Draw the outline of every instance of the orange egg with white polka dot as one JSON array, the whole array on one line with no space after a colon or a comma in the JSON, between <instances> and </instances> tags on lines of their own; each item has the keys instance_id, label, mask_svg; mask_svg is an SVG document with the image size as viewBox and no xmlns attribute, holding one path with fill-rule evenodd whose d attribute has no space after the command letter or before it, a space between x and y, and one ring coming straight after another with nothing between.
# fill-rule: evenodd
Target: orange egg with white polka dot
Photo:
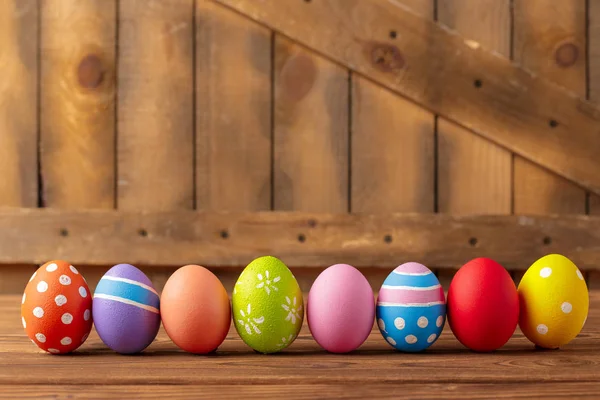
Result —
<instances>
[{"instance_id":1,"label":"orange egg with white polka dot","mask_svg":"<svg viewBox=\"0 0 600 400\"><path fill-rule=\"evenodd\" d=\"M72 352L83 344L87 338L92 328L92 298L87 284L82 276L75 267L64 261L57 260L49 262L41 266L32 276L26 287L22 300L21 313L23 326L30 339L41 349L52 354L62 354Z\"/></svg>"}]
</instances>

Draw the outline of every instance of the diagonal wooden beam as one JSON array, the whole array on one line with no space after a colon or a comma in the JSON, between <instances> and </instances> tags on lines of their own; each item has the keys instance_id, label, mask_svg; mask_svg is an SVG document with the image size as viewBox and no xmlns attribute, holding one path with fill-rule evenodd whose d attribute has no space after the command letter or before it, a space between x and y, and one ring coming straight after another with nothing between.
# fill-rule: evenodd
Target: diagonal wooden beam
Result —
<instances>
[{"instance_id":1,"label":"diagonal wooden beam","mask_svg":"<svg viewBox=\"0 0 600 400\"><path fill-rule=\"evenodd\" d=\"M456 33L415 14L395 0L215 0L311 48L380 84L522 156L600 195L600 109L569 91L559 87L511 63L497 54L482 49L478 43L463 38Z\"/></svg>"},{"instance_id":2,"label":"diagonal wooden beam","mask_svg":"<svg viewBox=\"0 0 600 400\"><path fill-rule=\"evenodd\" d=\"M406 261L418 261L433 267L456 268L472 258L483 256L491 257L510 269L525 269L537 258L552 252L564 253L583 269L600 270L597 261L600 257L600 218L583 216L538 217L510 216L481 216L459 217L442 214L333 214L294 212L227 213L180 211L170 212L102 211L76 211L52 209L6 209L0 209L0 263L41 263L53 259L65 259L75 264L106 265L127 262L145 266L158 265L176 266L194 262L210 266L243 266L256 257L269 254L279 257L292 267L323 267L342 262L361 267L391 268Z\"/></svg>"}]
</instances>

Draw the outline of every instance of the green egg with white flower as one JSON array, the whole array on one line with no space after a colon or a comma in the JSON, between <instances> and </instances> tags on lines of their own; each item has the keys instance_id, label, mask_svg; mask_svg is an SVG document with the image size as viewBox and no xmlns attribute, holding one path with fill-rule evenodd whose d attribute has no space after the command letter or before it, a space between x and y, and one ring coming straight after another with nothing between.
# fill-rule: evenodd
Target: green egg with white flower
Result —
<instances>
[{"instance_id":1,"label":"green egg with white flower","mask_svg":"<svg viewBox=\"0 0 600 400\"><path fill-rule=\"evenodd\" d=\"M232 296L232 307L234 324L239 335L246 344L255 350L262 353L272 353L277 352L289 346L295 339L299 333L302 326L304 315L304 307L302 293L297 281L291 271L281 260L271 256L265 256L253 260L243 271L235 284Z\"/></svg>"}]
</instances>

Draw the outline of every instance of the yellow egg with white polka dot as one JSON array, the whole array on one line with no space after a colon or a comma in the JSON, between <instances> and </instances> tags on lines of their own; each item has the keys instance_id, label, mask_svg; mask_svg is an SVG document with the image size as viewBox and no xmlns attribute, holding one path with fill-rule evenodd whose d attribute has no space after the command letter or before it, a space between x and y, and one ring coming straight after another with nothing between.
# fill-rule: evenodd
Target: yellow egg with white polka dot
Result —
<instances>
[{"instance_id":1,"label":"yellow egg with white polka dot","mask_svg":"<svg viewBox=\"0 0 600 400\"><path fill-rule=\"evenodd\" d=\"M583 327L587 318L589 305L589 299L587 286L581 272L573 262L564 256L557 254L551 254L538 259L525 273L518 287L520 306L519 326L527 338L539 347L555 349L568 343L577 336Z\"/></svg>"}]
</instances>

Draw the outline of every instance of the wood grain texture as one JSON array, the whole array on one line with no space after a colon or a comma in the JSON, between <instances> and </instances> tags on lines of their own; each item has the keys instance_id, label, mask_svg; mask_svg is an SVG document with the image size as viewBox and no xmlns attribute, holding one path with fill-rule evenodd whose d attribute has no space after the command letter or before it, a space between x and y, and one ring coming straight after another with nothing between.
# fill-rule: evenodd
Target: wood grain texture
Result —
<instances>
[{"instance_id":1,"label":"wood grain texture","mask_svg":"<svg viewBox=\"0 0 600 400\"><path fill-rule=\"evenodd\" d=\"M38 27L38 4L36 0L2 0L0 4L0 68L2 75L0 82L0 169L1 173L0 186L0 206L36 207L38 200L37 190L38 186L37 169L38 165L37 148L38 113L36 101L38 94L38 42L37 37Z\"/></svg>"},{"instance_id":2,"label":"wood grain texture","mask_svg":"<svg viewBox=\"0 0 600 400\"><path fill-rule=\"evenodd\" d=\"M596 103L600 103L600 3L596 1L589 1L588 4L588 37L587 35L589 52L588 56L589 78L589 84L588 91L590 100Z\"/></svg>"},{"instance_id":3,"label":"wood grain texture","mask_svg":"<svg viewBox=\"0 0 600 400\"><path fill-rule=\"evenodd\" d=\"M510 153L494 144L441 117L438 121L438 211L461 214L507 214L511 213L512 179L512 157ZM438 2L437 17L439 22L456 31L468 40L475 41L487 49L508 57L510 53L510 0L489 0L474 2L466 0L442 0Z\"/></svg>"},{"instance_id":4,"label":"wood grain texture","mask_svg":"<svg viewBox=\"0 0 600 400\"><path fill-rule=\"evenodd\" d=\"M537 396L549 399L593 398L595 393L600 390L600 383L596 382L574 382L502 383L423 383L413 384L312 384L222 385L147 385L143 384L133 385L36 385L36 392L32 391L31 386L23 385L0 385L0 399L33 399L37 400L74 399L100 400L133 396L137 399L155 399L159 398L196 399L231 398L241 396L246 399L280 398L302 400L311 400L317 397L321 399L362 399L371 398L395 400L399 397L411 399L423 399L436 400L440 398L449 399L529 399Z\"/></svg>"},{"instance_id":5,"label":"wood grain texture","mask_svg":"<svg viewBox=\"0 0 600 400\"><path fill-rule=\"evenodd\" d=\"M355 212L385 213L390 212L434 212L435 193L434 172L434 115L383 87L357 74L352 74L351 79L351 154L350 211ZM427 18L433 18L434 8L434 0L405 0L401 1L415 12ZM396 30L390 29L386 40L393 45L397 35Z\"/></svg>"},{"instance_id":6,"label":"wood grain texture","mask_svg":"<svg viewBox=\"0 0 600 400\"><path fill-rule=\"evenodd\" d=\"M588 56L588 95L590 100L596 103L600 103L600 3L595 1L588 1L588 34L587 38ZM600 214L600 198L597 194L591 193L589 199L589 212L593 214Z\"/></svg>"},{"instance_id":7,"label":"wood grain texture","mask_svg":"<svg viewBox=\"0 0 600 400\"><path fill-rule=\"evenodd\" d=\"M513 4L514 26L513 48L514 60L526 69L570 90L582 98L586 96L586 0L566 0L557 2L550 0L516 0ZM518 156L514 159L514 212L518 214L586 213L586 192L580 187Z\"/></svg>"},{"instance_id":8,"label":"wood grain texture","mask_svg":"<svg viewBox=\"0 0 600 400\"><path fill-rule=\"evenodd\" d=\"M296 212L219 213L213 212L162 212L86 211L9 209L0 211L0 263L42 263L50 259L66 259L75 264L108 265L124 262L142 266L176 266L191 263L200 263L209 267L244 266L256 257L269 254L279 257L288 265L298 267L323 267L344 261L358 267L394 268L399 260L414 259L434 267L457 268L467 260L486 254L508 268L523 269L532 261L548 253L564 253L584 270L598 270L600 218L584 216L452 216L445 214L324 214ZM61 236L61 229L68 229L69 236ZM229 233L226 239L221 235L225 229Z\"/></svg>"},{"instance_id":9,"label":"wood grain texture","mask_svg":"<svg viewBox=\"0 0 600 400\"><path fill-rule=\"evenodd\" d=\"M196 201L198 209L241 211L269 210L271 206L271 41L272 33L267 29L208 0L198 0L197 4L196 79L197 90L196 113L197 122L196 139Z\"/></svg>"},{"instance_id":10,"label":"wood grain texture","mask_svg":"<svg viewBox=\"0 0 600 400\"><path fill-rule=\"evenodd\" d=\"M438 119L438 211L445 213L452 213L457 215L478 214L509 214L511 210L511 165L512 159L510 153L504 149L444 119Z\"/></svg>"},{"instance_id":11,"label":"wood grain texture","mask_svg":"<svg viewBox=\"0 0 600 400\"><path fill-rule=\"evenodd\" d=\"M326 0L315 2L280 2L276 0L264 0L259 3L249 0L215 0L224 5L238 11L335 60L452 121L472 130L518 154L551 170L595 192L600 192L600 176L596 173L600 151L596 143L600 111L592 104L575 96L570 92L529 73L481 46L416 15L397 2L383 2L372 0ZM391 26L397 31L397 43L392 46L381 41L389 32ZM558 122L554 127L549 126L551 118ZM481 81L480 88L474 84L477 79Z\"/></svg>"},{"instance_id":12,"label":"wood grain texture","mask_svg":"<svg viewBox=\"0 0 600 400\"><path fill-rule=\"evenodd\" d=\"M313 339L306 324L295 342L281 353L266 356L254 352L242 342L232 327L225 341L215 353L205 356L187 354L176 348L162 329L154 343L140 356L117 355L102 344L95 330L77 353L59 357L41 353L23 333L19 315L20 296L0 296L0 363L11 367L0 369L0 394L26 395L24 387L35 388L37 396L64 395L77 389L82 389L73 395L83 398L138 396L143 397L205 396L263 398L270 397L309 398L320 397L374 398L385 397L482 399L487 398L572 398L576 396L596 396L600 382L598 342L600 335L600 292L590 292L590 314L582 333L570 343L557 351L537 351L518 329L503 349L488 354L474 353L461 346L446 326L438 341L422 354L397 353L384 340L376 328L359 350L347 355L333 355L322 350Z\"/></svg>"},{"instance_id":13,"label":"wood grain texture","mask_svg":"<svg viewBox=\"0 0 600 400\"><path fill-rule=\"evenodd\" d=\"M393 212L434 212L434 115L425 110L356 74L352 80L352 154L351 211L356 212L386 213Z\"/></svg>"},{"instance_id":14,"label":"wood grain texture","mask_svg":"<svg viewBox=\"0 0 600 400\"><path fill-rule=\"evenodd\" d=\"M316 212L347 212L348 205L348 70L327 60L277 34L275 38L275 105L273 146L274 150L274 210L298 210Z\"/></svg>"},{"instance_id":15,"label":"wood grain texture","mask_svg":"<svg viewBox=\"0 0 600 400\"><path fill-rule=\"evenodd\" d=\"M42 0L41 5L41 73L40 104L41 108L40 149L43 197L45 206L64 208L113 208L115 200L115 76L116 1L97 0L82 2L75 0Z\"/></svg>"},{"instance_id":16,"label":"wood grain texture","mask_svg":"<svg viewBox=\"0 0 600 400\"><path fill-rule=\"evenodd\" d=\"M37 268L32 265L0 265L0 295L9 294L22 294L30 278Z\"/></svg>"},{"instance_id":17,"label":"wood grain texture","mask_svg":"<svg viewBox=\"0 0 600 400\"><path fill-rule=\"evenodd\" d=\"M469 0L437 0L437 17L439 22L451 29L456 31L466 39L471 40L486 49L508 58L510 54L511 32L510 0L480 0L476 2Z\"/></svg>"},{"instance_id":18,"label":"wood grain texture","mask_svg":"<svg viewBox=\"0 0 600 400\"><path fill-rule=\"evenodd\" d=\"M158 1L128 0L119 3L118 137L118 207L124 209L164 210L193 208L194 192L193 131L194 55L193 36L194 17L193 0L170 0Z\"/></svg>"}]
</instances>

